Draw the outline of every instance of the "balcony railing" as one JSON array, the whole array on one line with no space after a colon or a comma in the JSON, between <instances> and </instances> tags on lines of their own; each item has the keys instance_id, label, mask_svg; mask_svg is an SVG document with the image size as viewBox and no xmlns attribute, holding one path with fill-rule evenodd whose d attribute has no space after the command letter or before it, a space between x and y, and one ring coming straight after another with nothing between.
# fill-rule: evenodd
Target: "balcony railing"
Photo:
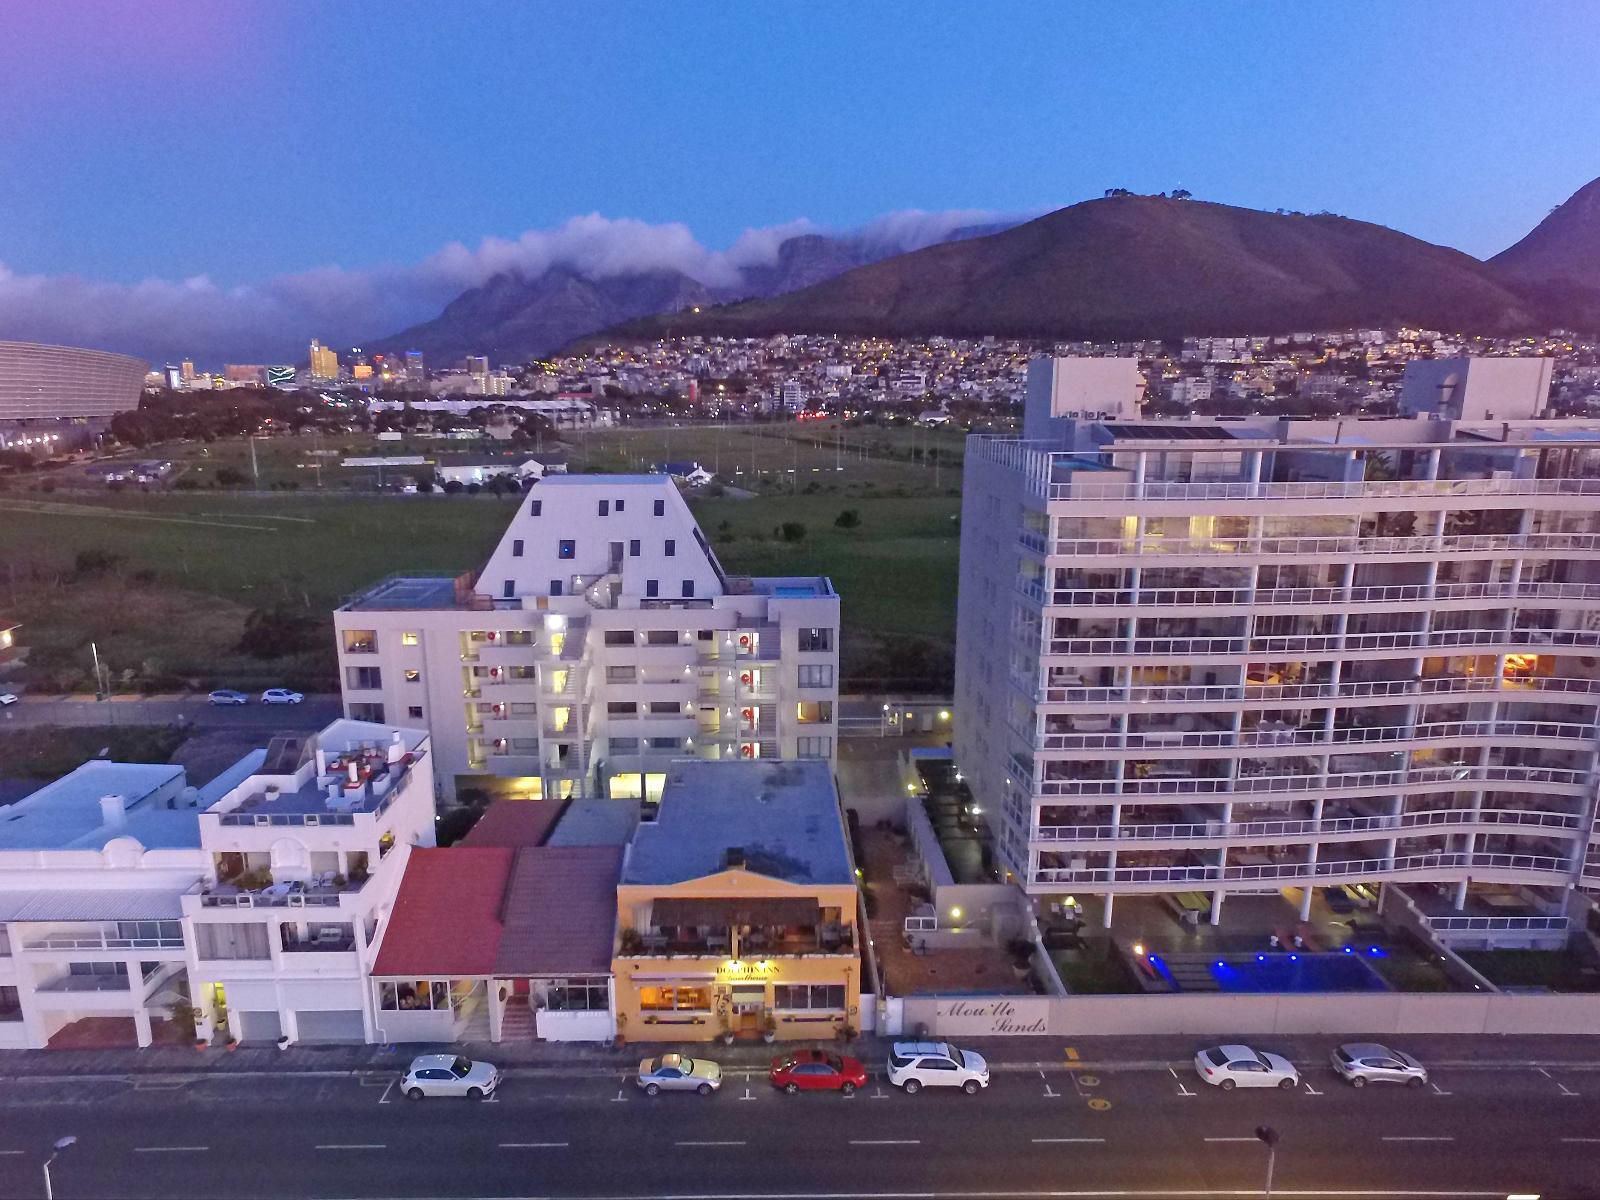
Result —
<instances>
[{"instance_id":1,"label":"balcony railing","mask_svg":"<svg viewBox=\"0 0 1600 1200\"><path fill-rule=\"evenodd\" d=\"M1503 553L1539 552L1582 553L1600 552L1600 533L1517 533L1455 534L1442 533L1435 535L1377 536L1363 537L1334 535L1312 536L1218 537L1203 539L1157 537L1098 539L1072 538L1056 539L1051 548L1053 555L1078 558L1137 556L1147 558L1166 556L1301 556L1324 557L1332 555L1379 556L1434 556L1448 554L1496 552Z\"/></svg>"},{"instance_id":2,"label":"balcony railing","mask_svg":"<svg viewBox=\"0 0 1600 1200\"><path fill-rule=\"evenodd\" d=\"M1516 809L1435 809L1389 815L1312 819L1289 819L1230 822L1215 821L1166 824L1137 823L1036 827L1030 839L1037 842L1093 842L1155 840L1195 840L1218 841L1252 838L1313 837L1354 833L1380 833L1441 826L1484 827L1515 827L1557 831L1581 831L1583 819L1575 814Z\"/></svg>"},{"instance_id":3,"label":"balcony railing","mask_svg":"<svg viewBox=\"0 0 1600 1200\"><path fill-rule=\"evenodd\" d=\"M1269 499L1296 500L1504 496L1600 495L1600 480L1580 478L1540 479L1509 479L1501 478L1379 481L1229 482L1175 483L1155 480L1122 485L1101 483L1091 477L1080 484L1050 484L1049 499L1176 501L1256 500Z\"/></svg>"},{"instance_id":4,"label":"balcony railing","mask_svg":"<svg viewBox=\"0 0 1600 1200\"><path fill-rule=\"evenodd\" d=\"M1503 679L1492 676L1453 676L1416 679L1363 681L1339 683L1269 684L1103 687L1045 687L1043 701L1055 704L1150 704L1303 701L1489 693L1498 693L1512 699L1525 692L1600 694L1600 679L1549 676Z\"/></svg>"},{"instance_id":5,"label":"balcony railing","mask_svg":"<svg viewBox=\"0 0 1600 1200\"><path fill-rule=\"evenodd\" d=\"M1570 920L1567 916L1496 916L1474 915L1430 916L1424 914L1422 919L1433 930L1439 932L1460 932L1471 931L1494 932L1536 931L1564 931L1569 928Z\"/></svg>"},{"instance_id":6,"label":"balcony railing","mask_svg":"<svg viewBox=\"0 0 1600 1200\"><path fill-rule=\"evenodd\" d=\"M1481 870L1521 871L1568 875L1572 867L1567 859L1551 856L1453 852L1438 852L1373 859L1337 859L1307 863L1274 863L1219 866L1215 864L1102 868L1039 868L1035 873L1035 883L1066 884L1119 883L1194 883L1267 880L1364 880L1408 874L1426 875L1442 871Z\"/></svg>"},{"instance_id":7,"label":"balcony railing","mask_svg":"<svg viewBox=\"0 0 1600 1200\"><path fill-rule=\"evenodd\" d=\"M126 938L113 935L73 934L52 934L24 940L23 948L27 950L115 950L138 949L181 949L186 945L182 936L146 938Z\"/></svg>"},{"instance_id":8,"label":"balcony railing","mask_svg":"<svg viewBox=\"0 0 1600 1200\"><path fill-rule=\"evenodd\" d=\"M1266 749L1288 747L1314 752L1321 748L1387 742L1418 741L1469 741L1511 738L1562 741L1592 741L1597 733L1595 725L1532 721L1457 721L1419 723L1409 726L1336 727L1325 732L1321 727L1260 730L1157 731L1118 733L1058 733L1041 735L1036 742L1043 751L1081 749L1128 749L1173 750L1204 748L1235 748Z\"/></svg>"},{"instance_id":9,"label":"balcony railing","mask_svg":"<svg viewBox=\"0 0 1600 1200\"><path fill-rule=\"evenodd\" d=\"M1139 589L1053 589L1049 603L1077 608L1179 606L1186 607L1238 607L1305 606L1323 609L1387 603L1411 603L1462 600L1600 602L1600 584L1480 582L1373 586L1280 588L1147 587Z\"/></svg>"},{"instance_id":10,"label":"balcony railing","mask_svg":"<svg viewBox=\"0 0 1600 1200\"><path fill-rule=\"evenodd\" d=\"M1600 647L1600 630L1531 628L1504 629L1452 629L1333 634L1303 634L1260 636L1160 637L1086 637L1052 638L1047 645L1048 654L1072 656L1134 656L1161 657L1236 655L1300 655L1320 652L1443 649L1461 647L1502 645L1514 650L1535 650L1551 647Z\"/></svg>"},{"instance_id":11,"label":"balcony railing","mask_svg":"<svg viewBox=\"0 0 1600 1200\"><path fill-rule=\"evenodd\" d=\"M1405 769L1322 774L1318 772L1240 777L1236 779L1212 777L1144 779L1041 779L1035 790L1040 796L1071 795L1252 795L1277 792L1376 791L1434 784L1452 784L1461 788L1473 788L1485 783L1506 783L1522 785L1548 785L1579 791L1587 785L1588 773L1580 770L1538 767L1448 765Z\"/></svg>"}]
</instances>

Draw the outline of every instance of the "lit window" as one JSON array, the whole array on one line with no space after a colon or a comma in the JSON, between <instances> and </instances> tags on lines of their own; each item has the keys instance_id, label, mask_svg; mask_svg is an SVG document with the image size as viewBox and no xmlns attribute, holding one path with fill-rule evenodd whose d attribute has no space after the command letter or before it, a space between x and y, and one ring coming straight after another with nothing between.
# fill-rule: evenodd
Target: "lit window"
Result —
<instances>
[{"instance_id":1,"label":"lit window","mask_svg":"<svg viewBox=\"0 0 1600 1200\"><path fill-rule=\"evenodd\" d=\"M419 634L416 632L403 632L401 637L402 645L407 646L415 646L419 644Z\"/></svg>"}]
</instances>

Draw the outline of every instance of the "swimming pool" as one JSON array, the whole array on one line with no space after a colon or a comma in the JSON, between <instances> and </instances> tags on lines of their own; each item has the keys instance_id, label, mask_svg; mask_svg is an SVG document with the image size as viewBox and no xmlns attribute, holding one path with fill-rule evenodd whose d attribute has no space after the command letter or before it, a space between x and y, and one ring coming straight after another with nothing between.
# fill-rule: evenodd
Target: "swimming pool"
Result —
<instances>
[{"instance_id":1,"label":"swimming pool","mask_svg":"<svg viewBox=\"0 0 1600 1200\"><path fill-rule=\"evenodd\" d=\"M1172 961L1151 954L1150 961L1177 991L1217 990L1234 993L1314 992L1356 992L1389 990L1386 981L1357 953L1278 953L1247 955L1226 955L1210 959L1186 956ZM1374 949L1375 957L1384 953Z\"/></svg>"}]
</instances>

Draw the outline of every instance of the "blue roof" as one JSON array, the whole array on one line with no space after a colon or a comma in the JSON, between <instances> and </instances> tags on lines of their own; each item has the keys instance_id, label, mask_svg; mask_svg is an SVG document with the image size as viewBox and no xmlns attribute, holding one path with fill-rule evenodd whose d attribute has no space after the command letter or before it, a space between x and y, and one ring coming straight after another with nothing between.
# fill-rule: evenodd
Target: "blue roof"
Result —
<instances>
[{"instance_id":1,"label":"blue roof","mask_svg":"<svg viewBox=\"0 0 1600 1200\"><path fill-rule=\"evenodd\" d=\"M571 801L545 844L552 846L624 846L629 842L640 820L640 803L636 800L616 800L600 798L582 798Z\"/></svg>"},{"instance_id":2,"label":"blue roof","mask_svg":"<svg viewBox=\"0 0 1600 1200\"><path fill-rule=\"evenodd\" d=\"M727 868L729 851L740 851L749 872L800 884L851 884L855 881L839 802L829 763L818 760L770 762L716 762L689 759L672 762L656 820L639 825L624 865L621 884L668 885L717 874Z\"/></svg>"},{"instance_id":3,"label":"blue roof","mask_svg":"<svg viewBox=\"0 0 1600 1200\"><path fill-rule=\"evenodd\" d=\"M190 806L167 808L169 798L179 805L186 774L181 766L161 764L130 764L93 759L0 812L0 849L38 850L101 849L112 839L131 836L147 849L194 848L200 846L198 808ZM100 799L113 795L124 797L124 816L120 822L106 823Z\"/></svg>"},{"instance_id":4,"label":"blue roof","mask_svg":"<svg viewBox=\"0 0 1600 1200\"><path fill-rule=\"evenodd\" d=\"M267 749L263 747L251 751L199 788L200 807L204 809L219 800L259 770L266 759Z\"/></svg>"}]
</instances>

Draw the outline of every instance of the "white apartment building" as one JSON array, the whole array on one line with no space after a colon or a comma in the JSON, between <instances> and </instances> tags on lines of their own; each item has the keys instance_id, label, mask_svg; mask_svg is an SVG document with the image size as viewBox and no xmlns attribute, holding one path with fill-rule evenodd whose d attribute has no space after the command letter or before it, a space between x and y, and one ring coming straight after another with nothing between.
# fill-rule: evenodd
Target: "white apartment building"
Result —
<instances>
[{"instance_id":1,"label":"white apartment building","mask_svg":"<svg viewBox=\"0 0 1600 1200\"><path fill-rule=\"evenodd\" d=\"M1287 891L1306 916L1315 888L1362 884L1398 888L1440 936L1460 942L1558 942L1587 905L1573 889L1600 890L1600 841L1595 808L1600 668L1600 422L1508 419L1317 420L1062 422L1051 441L977 437L969 443L964 488L957 664L958 762L995 831L1000 860L1032 895L1099 895L1108 926L1118 894L1200 895L1218 922L1229 894Z\"/></svg>"},{"instance_id":2,"label":"white apartment building","mask_svg":"<svg viewBox=\"0 0 1600 1200\"><path fill-rule=\"evenodd\" d=\"M501 541L480 573L459 577L393 576L338 608L335 623L346 715L426 724L431 733L437 785L443 797L471 787L498 796L656 798L671 759L834 758L838 683L839 599L826 577L754 578L727 575L672 481L663 475L548 477L522 499Z\"/></svg>"},{"instance_id":3,"label":"white apartment building","mask_svg":"<svg viewBox=\"0 0 1600 1200\"><path fill-rule=\"evenodd\" d=\"M190 1012L201 1039L368 1041L373 1028L365 981L380 917L391 902L411 846L434 843L431 769L425 732L339 720L313 736L274 739L201 788L190 787L182 767L92 761L11 806L0 829L0 1048L147 1045L190 1037L180 1012Z\"/></svg>"}]
</instances>

